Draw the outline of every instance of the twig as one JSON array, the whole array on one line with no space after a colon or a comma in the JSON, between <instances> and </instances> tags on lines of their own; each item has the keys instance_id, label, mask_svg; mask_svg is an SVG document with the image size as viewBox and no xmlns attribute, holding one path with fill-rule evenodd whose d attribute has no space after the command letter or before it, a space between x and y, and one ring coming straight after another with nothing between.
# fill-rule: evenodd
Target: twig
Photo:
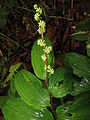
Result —
<instances>
[{"instance_id":1,"label":"twig","mask_svg":"<svg viewBox=\"0 0 90 120\"><path fill-rule=\"evenodd\" d=\"M0 33L0 38L7 41L11 41L13 43L19 46L26 51L28 51L28 49L27 49L18 43L13 40L2 33Z\"/></svg>"},{"instance_id":2,"label":"twig","mask_svg":"<svg viewBox=\"0 0 90 120\"><path fill-rule=\"evenodd\" d=\"M46 17L57 19L57 18L60 19L64 19L74 21L72 20L74 19L65 17L59 16L48 16Z\"/></svg>"}]
</instances>

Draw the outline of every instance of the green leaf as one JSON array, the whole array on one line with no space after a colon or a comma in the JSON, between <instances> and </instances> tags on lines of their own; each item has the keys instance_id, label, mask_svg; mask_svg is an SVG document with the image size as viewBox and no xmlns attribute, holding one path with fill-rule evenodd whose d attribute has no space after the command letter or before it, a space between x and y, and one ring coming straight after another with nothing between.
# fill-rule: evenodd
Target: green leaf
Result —
<instances>
[{"instance_id":1,"label":"green leaf","mask_svg":"<svg viewBox=\"0 0 90 120\"><path fill-rule=\"evenodd\" d=\"M16 98L12 99L8 99L2 110L4 117L5 120L54 120L52 115L46 108L44 109L40 109L42 110L35 109L31 106L28 105L21 100L21 98Z\"/></svg>"},{"instance_id":2,"label":"green leaf","mask_svg":"<svg viewBox=\"0 0 90 120\"><path fill-rule=\"evenodd\" d=\"M89 91L90 93L90 78L84 78L82 81L74 86L74 90L72 91L72 95L75 95L73 96L80 94L84 92L88 92Z\"/></svg>"},{"instance_id":3,"label":"green leaf","mask_svg":"<svg viewBox=\"0 0 90 120\"><path fill-rule=\"evenodd\" d=\"M79 31L90 31L90 19L86 19L88 20L84 20L79 23L78 22L77 29Z\"/></svg>"},{"instance_id":4,"label":"green leaf","mask_svg":"<svg viewBox=\"0 0 90 120\"><path fill-rule=\"evenodd\" d=\"M65 65L71 67L73 69L73 73L80 77L88 77L86 78L90 77L90 59L87 57L83 55L77 54L79 53L75 53L71 52L73 53L68 53L64 55L62 55L59 57L63 60Z\"/></svg>"},{"instance_id":5,"label":"green leaf","mask_svg":"<svg viewBox=\"0 0 90 120\"><path fill-rule=\"evenodd\" d=\"M79 95L72 105L68 112L72 113L73 115L72 114L72 119L70 120L89 120L90 118L90 93L86 93Z\"/></svg>"},{"instance_id":6,"label":"green leaf","mask_svg":"<svg viewBox=\"0 0 90 120\"><path fill-rule=\"evenodd\" d=\"M69 102L60 106L56 109L57 119L58 120L71 120L71 117L69 113L68 114L69 107L70 109L71 103Z\"/></svg>"},{"instance_id":7,"label":"green leaf","mask_svg":"<svg viewBox=\"0 0 90 120\"><path fill-rule=\"evenodd\" d=\"M0 108L2 109L4 105L6 102L6 100L9 98L6 96L0 96Z\"/></svg>"},{"instance_id":8,"label":"green leaf","mask_svg":"<svg viewBox=\"0 0 90 120\"><path fill-rule=\"evenodd\" d=\"M34 108L41 109L46 107L50 105L50 100L48 91L44 88L43 89L42 84L40 80L32 74L29 72L25 70L22 70L16 74L15 79L15 83L16 89L19 95L20 95L24 102L25 102L29 105L33 106Z\"/></svg>"},{"instance_id":9,"label":"green leaf","mask_svg":"<svg viewBox=\"0 0 90 120\"><path fill-rule=\"evenodd\" d=\"M79 31L81 32L77 32L69 36L72 36L70 37L78 41L83 41L88 40L88 38L89 32L85 31L87 32L83 31Z\"/></svg>"},{"instance_id":10,"label":"green leaf","mask_svg":"<svg viewBox=\"0 0 90 120\"><path fill-rule=\"evenodd\" d=\"M88 38L87 47L87 54L90 58L90 38Z\"/></svg>"},{"instance_id":11,"label":"green leaf","mask_svg":"<svg viewBox=\"0 0 90 120\"><path fill-rule=\"evenodd\" d=\"M37 41L36 41L33 46L31 54L31 60L34 71L37 77L38 77L43 80L47 79L46 78L46 72L44 68L46 63L46 62L41 59L41 56L44 54L43 47L42 47L38 45L37 46ZM53 68L54 62L54 58L53 51L51 51L48 57L48 64L52 66ZM48 38L44 36L44 39L47 46L52 46L51 43ZM39 39L41 39L40 37Z\"/></svg>"},{"instance_id":12,"label":"green leaf","mask_svg":"<svg viewBox=\"0 0 90 120\"><path fill-rule=\"evenodd\" d=\"M11 92L15 95L16 90L14 82L14 80L11 80L10 83L10 88Z\"/></svg>"},{"instance_id":13,"label":"green leaf","mask_svg":"<svg viewBox=\"0 0 90 120\"><path fill-rule=\"evenodd\" d=\"M53 96L57 98L59 97L63 97L67 95L71 90L72 88L72 83L73 79L71 76L70 78L71 72L72 71L64 67L60 67L58 68L57 68L54 74L54 75L51 76L49 82L49 88L50 94L51 92Z\"/></svg>"}]
</instances>

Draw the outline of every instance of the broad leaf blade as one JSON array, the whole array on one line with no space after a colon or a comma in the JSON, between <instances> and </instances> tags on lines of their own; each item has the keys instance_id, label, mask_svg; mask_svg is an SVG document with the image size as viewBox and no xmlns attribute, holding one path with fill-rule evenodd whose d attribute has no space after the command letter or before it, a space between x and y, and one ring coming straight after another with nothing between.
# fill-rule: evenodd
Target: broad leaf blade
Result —
<instances>
[{"instance_id":1,"label":"broad leaf blade","mask_svg":"<svg viewBox=\"0 0 90 120\"><path fill-rule=\"evenodd\" d=\"M16 98L12 99L8 99L2 110L3 111L4 119L7 120L53 120L53 117L51 113L45 108L46 109L40 109L42 110L35 109L31 106L30 106L23 102L21 98Z\"/></svg>"},{"instance_id":2,"label":"broad leaf blade","mask_svg":"<svg viewBox=\"0 0 90 120\"><path fill-rule=\"evenodd\" d=\"M44 53L43 49L45 48L39 46L38 44L37 46L37 41L36 41L33 46L31 54L31 58L32 64L34 71L38 78L39 77L41 79L45 80L46 78L46 72L44 68L46 63L46 62L41 59L41 57ZM54 58L53 51L51 51L48 57L48 64L52 66L54 65ZM51 43L48 38L44 36L45 42L47 46L52 46ZM40 37L39 39L41 39Z\"/></svg>"},{"instance_id":3,"label":"broad leaf blade","mask_svg":"<svg viewBox=\"0 0 90 120\"><path fill-rule=\"evenodd\" d=\"M15 79L15 83L16 89L19 95L20 95L24 102L25 102L29 105L33 106L34 108L41 109L46 107L50 105L49 100L50 102L49 98L49 94L47 90L43 88L42 89L42 84L40 80L39 82L39 79L29 72L25 70L21 70L21 71L17 73Z\"/></svg>"},{"instance_id":4,"label":"broad leaf blade","mask_svg":"<svg viewBox=\"0 0 90 120\"><path fill-rule=\"evenodd\" d=\"M69 113L68 115L68 111L71 105L72 104L68 102L68 103L61 105L56 109L57 119L58 120L71 120L71 117Z\"/></svg>"},{"instance_id":5,"label":"broad leaf blade","mask_svg":"<svg viewBox=\"0 0 90 120\"><path fill-rule=\"evenodd\" d=\"M90 93L86 93L79 95L72 105L68 112L72 113L73 115L72 114L72 119L70 120L89 120L90 118Z\"/></svg>"},{"instance_id":6,"label":"broad leaf blade","mask_svg":"<svg viewBox=\"0 0 90 120\"><path fill-rule=\"evenodd\" d=\"M72 92L72 96L73 94L75 96L84 92L90 92L90 78L84 78L81 82L76 84L75 82L76 86L75 84L74 89Z\"/></svg>"},{"instance_id":7,"label":"broad leaf blade","mask_svg":"<svg viewBox=\"0 0 90 120\"><path fill-rule=\"evenodd\" d=\"M64 64L72 68L73 69L73 73L79 76L80 77L88 77L86 78L90 77L90 59L87 57L83 55L77 54L79 53L75 53L71 52L73 53L68 53L63 56L64 57L60 56L63 58Z\"/></svg>"},{"instance_id":8,"label":"broad leaf blade","mask_svg":"<svg viewBox=\"0 0 90 120\"><path fill-rule=\"evenodd\" d=\"M57 68L54 74L54 75L51 76L49 82L49 88L50 94L51 92L53 96L57 98L66 96L71 90L72 88L72 83L73 79L74 78L70 77L71 73L71 70L68 69L63 67L58 67L60 68Z\"/></svg>"}]
</instances>

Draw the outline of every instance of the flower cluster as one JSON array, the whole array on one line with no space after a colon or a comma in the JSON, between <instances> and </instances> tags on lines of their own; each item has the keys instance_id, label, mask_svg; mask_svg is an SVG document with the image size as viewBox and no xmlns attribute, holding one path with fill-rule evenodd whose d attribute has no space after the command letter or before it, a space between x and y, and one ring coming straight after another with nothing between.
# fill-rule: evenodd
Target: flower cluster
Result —
<instances>
[{"instance_id":1,"label":"flower cluster","mask_svg":"<svg viewBox=\"0 0 90 120\"><path fill-rule=\"evenodd\" d=\"M48 48L46 45L46 50L43 51L47 53L47 56L52 50L52 46L48 46Z\"/></svg>"},{"instance_id":2,"label":"flower cluster","mask_svg":"<svg viewBox=\"0 0 90 120\"><path fill-rule=\"evenodd\" d=\"M52 74L54 74L54 69L50 67L52 66L48 65L47 69L45 64L45 68L43 69L48 70L46 71Z\"/></svg>"},{"instance_id":3,"label":"flower cluster","mask_svg":"<svg viewBox=\"0 0 90 120\"><path fill-rule=\"evenodd\" d=\"M45 46L45 49L43 49L44 53L41 57L42 60L45 61L46 61L46 57L45 52L47 55L48 58L50 52L52 51L52 47L50 46L47 47L45 43L45 40L43 43L42 39L38 39L37 44L42 47L43 46ZM50 67L52 66L48 65L47 68L47 69L46 68L46 64L45 67L45 71L46 69L48 73L49 71L50 74L54 74L54 69Z\"/></svg>"},{"instance_id":4,"label":"flower cluster","mask_svg":"<svg viewBox=\"0 0 90 120\"><path fill-rule=\"evenodd\" d=\"M35 11L36 9L36 14L34 16L35 20L38 22L38 30L39 34L43 34L45 31L45 27L46 25L44 21L40 19L40 15L42 14L42 9L41 8L36 5L38 4L35 4L34 7ZM41 57L42 60L45 61L46 61L47 57L48 57L50 52L52 51L52 47L50 46L46 46L45 41L46 40L38 39L37 44L38 45L44 48L44 50L43 48L44 53ZM55 74L54 73L53 67L52 69L50 65L47 66L47 68L45 64L45 70L51 74Z\"/></svg>"},{"instance_id":5,"label":"flower cluster","mask_svg":"<svg viewBox=\"0 0 90 120\"><path fill-rule=\"evenodd\" d=\"M45 46L45 40L43 43L42 39L38 39L37 44L40 46Z\"/></svg>"},{"instance_id":6,"label":"flower cluster","mask_svg":"<svg viewBox=\"0 0 90 120\"><path fill-rule=\"evenodd\" d=\"M42 20L40 20L40 16L42 13L42 9L41 8L37 6L37 3L36 5L35 3L34 8L36 11L36 15L35 13L34 18L38 23L39 21L38 26L39 26L38 31L40 35L42 32L45 33L45 26L46 26L44 21Z\"/></svg>"}]
</instances>

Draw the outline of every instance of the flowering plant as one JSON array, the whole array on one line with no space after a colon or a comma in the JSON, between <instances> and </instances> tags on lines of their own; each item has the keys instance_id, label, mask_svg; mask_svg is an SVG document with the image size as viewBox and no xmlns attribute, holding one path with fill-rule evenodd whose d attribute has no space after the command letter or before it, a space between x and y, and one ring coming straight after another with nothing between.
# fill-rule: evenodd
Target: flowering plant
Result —
<instances>
[{"instance_id":1,"label":"flowering plant","mask_svg":"<svg viewBox=\"0 0 90 120\"><path fill-rule=\"evenodd\" d=\"M60 60L64 60L63 61L65 65L57 68L55 70L53 69L54 63L54 58L53 49L50 41L44 34L46 30L45 28L46 26L45 22L41 19L42 11L43 13L42 9L35 4L34 9L36 10L36 14L34 16L35 19L38 23L38 31L40 35L40 36L35 42L32 48L31 55L31 60L35 75L28 71L24 69L20 70L21 71L16 71L19 65L13 66L11 70L10 69L11 73L13 71L18 72L15 74L14 72L14 76L8 77L14 79L10 81L10 88L8 92L8 96L1 96L0 99L0 108L2 109L3 117L4 115L4 120L85 120L85 119L89 120L90 116L88 111L90 111L90 58L76 53L68 53L64 55L60 55ZM74 102L72 99L73 97L77 98Z\"/></svg>"}]
</instances>

